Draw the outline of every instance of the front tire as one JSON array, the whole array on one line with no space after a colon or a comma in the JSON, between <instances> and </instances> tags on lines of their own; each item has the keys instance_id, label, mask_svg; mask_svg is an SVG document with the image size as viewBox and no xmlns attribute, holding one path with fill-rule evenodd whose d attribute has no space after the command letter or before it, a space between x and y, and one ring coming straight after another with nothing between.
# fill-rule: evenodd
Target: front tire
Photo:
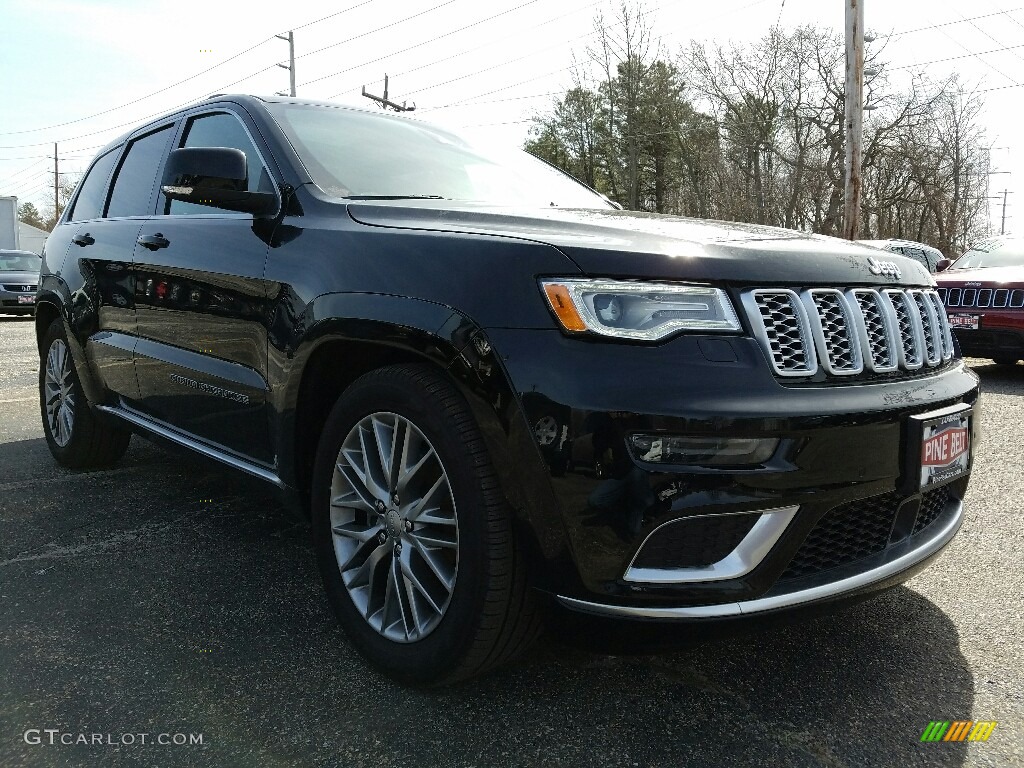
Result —
<instances>
[{"instance_id":1,"label":"front tire","mask_svg":"<svg viewBox=\"0 0 1024 768\"><path fill-rule=\"evenodd\" d=\"M54 458L63 466L74 469L102 468L116 463L126 451L131 437L130 432L102 418L92 410L82 390L62 322L58 319L51 323L43 338L39 375L40 406L46 442Z\"/></svg>"},{"instance_id":2,"label":"front tire","mask_svg":"<svg viewBox=\"0 0 1024 768\"><path fill-rule=\"evenodd\" d=\"M509 514L479 429L463 397L447 379L427 366L401 364L365 374L345 391L327 418L317 451L311 493L313 534L319 566L330 603L350 641L373 666L402 683L416 685L446 684L477 675L516 656L536 636L540 623L530 597Z\"/></svg>"}]
</instances>

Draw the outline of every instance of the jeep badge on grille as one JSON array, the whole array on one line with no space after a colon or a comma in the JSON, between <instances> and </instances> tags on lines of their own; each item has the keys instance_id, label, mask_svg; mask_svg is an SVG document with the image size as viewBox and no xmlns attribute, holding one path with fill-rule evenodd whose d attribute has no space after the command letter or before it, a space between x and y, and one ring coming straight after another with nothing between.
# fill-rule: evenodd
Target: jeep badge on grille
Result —
<instances>
[{"instance_id":1,"label":"jeep badge on grille","mask_svg":"<svg viewBox=\"0 0 1024 768\"><path fill-rule=\"evenodd\" d=\"M875 275L891 277L897 279L901 279L901 272L898 266L894 262L890 261L877 260L873 257L868 257L867 260L869 271Z\"/></svg>"}]
</instances>

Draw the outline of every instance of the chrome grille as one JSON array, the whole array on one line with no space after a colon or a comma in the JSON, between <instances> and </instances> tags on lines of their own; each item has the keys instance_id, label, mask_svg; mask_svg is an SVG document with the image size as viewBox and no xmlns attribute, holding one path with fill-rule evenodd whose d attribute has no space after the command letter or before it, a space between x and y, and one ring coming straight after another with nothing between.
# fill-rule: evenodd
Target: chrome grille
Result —
<instances>
[{"instance_id":1,"label":"chrome grille","mask_svg":"<svg viewBox=\"0 0 1024 768\"><path fill-rule=\"evenodd\" d=\"M757 289L745 292L741 297L756 336L778 375L785 377L812 376L820 366L828 374L836 376L855 375L866 369L875 373L936 367L953 356L953 342L942 298L934 289L885 289L857 288L842 290L830 288L813 288L800 291L785 289Z\"/></svg>"},{"instance_id":2,"label":"chrome grille","mask_svg":"<svg viewBox=\"0 0 1024 768\"><path fill-rule=\"evenodd\" d=\"M952 358L954 351L952 333L948 321L944 305L938 293L934 291L928 291L923 294L934 310L935 332L937 337L941 360L946 361Z\"/></svg>"},{"instance_id":3,"label":"chrome grille","mask_svg":"<svg viewBox=\"0 0 1024 768\"><path fill-rule=\"evenodd\" d=\"M888 299L896 317L900 343L899 347L900 359L900 366L909 370L916 370L924 365L925 355L925 344L921 317L916 305L903 290L888 289L882 293Z\"/></svg>"},{"instance_id":4,"label":"chrome grille","mask_svg":"<svg viewBox=\"0 0 1024 768\"><path fill-rule=\"evenodd\" d=\"M858 373L862 370L860 348L855 339L856 329L850 318L850 312L842 293L834 289L813 289L805 292L804 296L808 299L807 306L812 332L816 342L819 360L829 373L837 375L846 375Z\"/></svg>"},{"instance_id":5,"label":"chrome grille","mask_svg":"<svg viewBox=\"0 0 1024 768\"><path fill-rule=\"evenodd\" d=\"M918 311L922 322L927 362L931 365L937 364L941 359L942 354L941 343L941 332L935 311L935 307L922 291L918 290L907 291Z\"/></svg>"},{"instance_id":6,"label":"chrome grille","mask_svg":"<svg viewBox=\"0 0 1024 768\"><path fill-rule=\"evenodd\" d=\"M11 292L23 292L27 293L32 292L34 293L37 289L37 285L33 284L3 284L4 290Z\"/></svg>"},{"instance_id":7,"label":"chrome grille","mask_svg":"<svg viewBox=\"0 0 1024 768\"><path fill-rule=\"evenodd\" d=\"M864 352L865 365L875 372L888 372L896 369L898 364L896 349L897 344L894 330L891 323L887 320L887 310L879 293L872 289L853 289L847 293L849 304L854 311L854 315L859 321L858 326L862 333L860 339L861 347Z\"/></svg>"},{"instance_id":8,"label":"chrome grille","mask_svg":"<svg viewBox=\"0 0 1024 768\"><path fill-rule=\"evenodd\" d=\"M1024 289L987 289L939 288L938 293L944 305L951 308L983 308L987 307L1000 308L1019 308L1024 307Z\"/></svg>"},{"instance_id":9,"label":"chrome grille","mask_svg":"<svg viewBox=\"0 0 1024 768\"><path fill-rule=\"evenodd\" d=\"M754 327L759 330L759 339L768 352L776 373L783 376L808 375L815 373L817 364L805 314L802 310L799 297L795 292L787 290L756 290L745 296L745 301L749 296L748 311L757 321Z\"/></svg>"}]
</instances>

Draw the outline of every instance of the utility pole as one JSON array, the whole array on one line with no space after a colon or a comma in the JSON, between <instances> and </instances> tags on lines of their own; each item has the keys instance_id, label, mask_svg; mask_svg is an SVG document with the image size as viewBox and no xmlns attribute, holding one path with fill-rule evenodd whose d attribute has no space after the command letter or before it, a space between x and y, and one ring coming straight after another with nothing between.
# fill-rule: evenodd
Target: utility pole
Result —
<instances>
[{"instance_id":1,"label":"utility pole","mask_svg":"<svg viewBox=\"0 0 1024 768\"><path fill-rule=\"evenodd\" d=\"M1002 195L1002 212L1000 234L1005 234L1005 226L1007 215L1006 216L1007 201L1007 197L1011 192L1004 188Z\"/></svg>"},{"instance_id":2,"label":"utility pole","mask_svg":"<svg viewBox=\"0 0 1024 768\"><path fill-rule=\"evenodd\" d=\"M59 182L58 159L58 153L57 144L55 141L54 146L54 199L54 218L55 224L60 215L61 212L59 208Z\"/></svg>"},{"instance_id":3,"label":"utility pole","mask_svg":"<svg viewBox=\"0 0 1024 768\"><path fill-rule=\"evenodd\" d=\"M864 36L864 0L845 0L845 27L846 61L844 102L845 146L845 193L843 227L843 237L853 241L858 238L860 219L860 201L862 189L861 169L862 155L863 120Z\"/></svg>"},{"instance_id":4,"label":"utility pole","mask_svg":"<svg viewBox=\"0 0 1024 768\"><path fill-rule=\"evenodd\" d=\"M400 105L388 99L388 75L385 73L384 86L384 90L383 97L373 95L367 92L365 86L362 86L362 95L377 102L386 108L391 108L398 112L412 111L416 109L415 103L411 106L407 106L405 101Z\"/></svg>"},{"instance_id":5,"label":"utility pole","mask_svg":"<svg viewBox=\"0 0 1024 768\"><path fill-rule=\"evenodd\" d=\"M289 70L290 83L289 96L296 97L295 59L294 50L294 42L293 31L288 31L287 36L278 34L274 37L287 41L289 45L289 65L279 63L278 66Z\"/></svg>"}]
</instances>

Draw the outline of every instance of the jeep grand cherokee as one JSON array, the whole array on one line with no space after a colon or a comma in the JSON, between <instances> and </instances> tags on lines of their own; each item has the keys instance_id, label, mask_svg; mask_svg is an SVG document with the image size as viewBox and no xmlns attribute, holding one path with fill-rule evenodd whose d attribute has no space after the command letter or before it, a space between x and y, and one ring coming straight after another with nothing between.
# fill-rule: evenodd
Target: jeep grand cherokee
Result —
<instances>
[{"instance_id":1,"label":"jeep grand cherokee","mask_svg":"<svg viewBox=\"0 0 1024 768\"><path fill-rule=\"evenodd\" d=\"M1024 357L1024 240L1008 236L996 236L976 244L937 276L938 291L946 306L949 320L963 353L969 356L990 358L1000 365L1014 365Z\"/></svg>"},{"instance_id":2,"label":"jeep grand cherokee","mask_svg":"<svg viewBox=\"0 0 1024 768\"><path fill-rule=\"evenodd\" d=\"M928 271L910 259L823 237L771 228L626 211L526 153L497 151L410 118L293 99L220 96L148 123L101 150L46 245L37 316L41 408L47 444L58 461L69 468L109 465L125 452L131 431L169 441L269 482L308 513L326 593L354 647L399 681L432 684L471 676L515 656L537 632L542 602L602 616L681 622L775 612L881 589L915 574L947 545L960 526L977 424L978 379L961 362Z\"/></svg>"}]
</instances>

